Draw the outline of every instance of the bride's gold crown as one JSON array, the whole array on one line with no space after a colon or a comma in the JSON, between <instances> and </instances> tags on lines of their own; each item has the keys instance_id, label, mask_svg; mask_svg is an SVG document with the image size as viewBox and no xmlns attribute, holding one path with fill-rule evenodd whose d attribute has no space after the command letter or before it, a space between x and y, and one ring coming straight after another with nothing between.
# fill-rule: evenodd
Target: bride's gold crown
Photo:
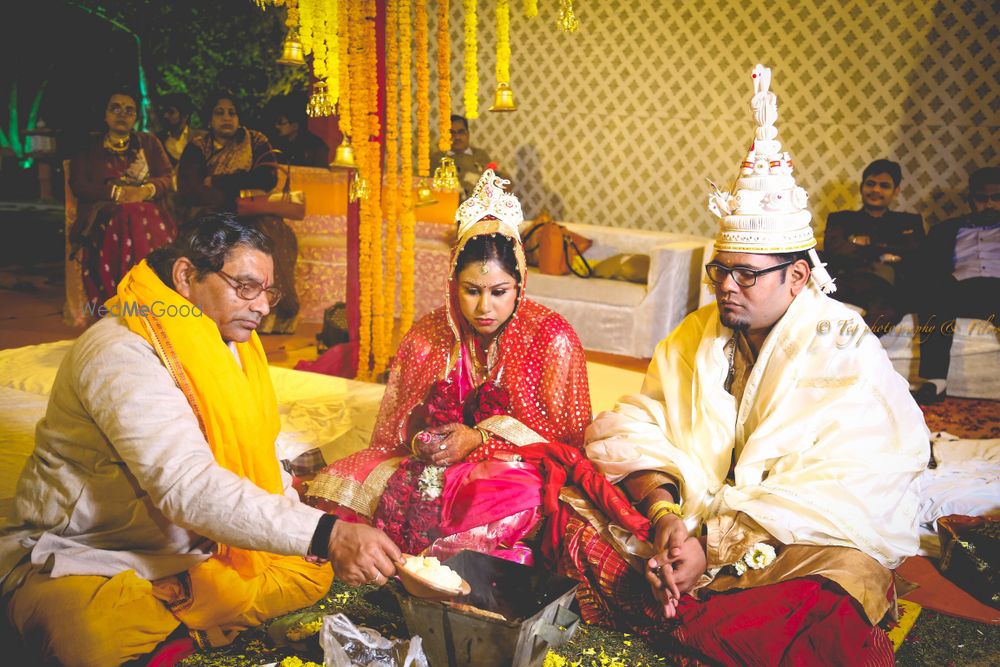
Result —
<instances>
[{"instance_id":1,"label":"bride's gold crown","mask_svg":"<svg viewBox=\"0 0 1000 667\"><path fill-rule=\"evenodd\" d=\"M509 181L496 175L492 169L487 169L481 177L471 196L460 205L456 213L459 238L463 237L468 230L479 221L489 216L497 219L507 235L519 239L519 227L524 219L520 203L516 196L503 190Z\"/></svg>"}]
</instances>

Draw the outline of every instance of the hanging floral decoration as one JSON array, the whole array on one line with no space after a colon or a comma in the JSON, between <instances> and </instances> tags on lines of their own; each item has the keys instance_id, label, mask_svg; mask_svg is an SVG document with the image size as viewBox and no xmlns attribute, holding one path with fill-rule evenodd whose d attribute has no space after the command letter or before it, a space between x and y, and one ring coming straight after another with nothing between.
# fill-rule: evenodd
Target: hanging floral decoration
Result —
<instances>
[{"instance_id":1,"label":"hanging floral decoration","mask_svg":"<svg viewBox=\"0 0 1000 667\"><path fill-rule=\"evenodd\" d=\"M524 0L524 13L527 18L534 18L538 16L538 11L537 0Z\"/></svg>"},{"instance_id":2,"label":"hanging floral decoration","mask_svg":"<svg viewBox=\"0 0 1000 667\"><path fill-rule=\"evenodd\" d=\"M298 35L299 19L298 0L285 0L285 4L287 8L286 22L287 34L288 37L293 37Z\"/></svg>"},{"instance_id":3,"label":"hanging floral decoration","mask_svg":"<svg viewBox=\"0 0 1000 667\"><path fill-rule=\"evenodd\" d=\"M399 181L398 176L399 158L398 109L399 93L399 45L397 36L399 0L386 0L385 43L386 49L385 118L386 181L384 189L384 207L386 223L385 244L385 276L382 303L384 315L381 348L376 350L374 371L377 376L387 365L394 322L396 295L396 268L398 264Z\"/></svg>"},{"instance_id":4,"label":"hanging floral decoration","mask_svg":"<svg viewBox=\"0 0 1000 667\"><path fill-rule=\"evenodd\" d=\"M339 99L340 89L339 62L339 37L338 26L339 0L322 0L327 6L325 13L326 23L326 63L327 93L331 104L335 105Z\"/></svg>"},{"instance_id":5,"label":"hanging floral decoration","mask_svg":"<svg viewBox=\"0 0 1000 667\"><path fill-rule=\"evenodd\" d=\"M387 365L389 340L386 336L386 324L387 314L384 302L385 265L384 254L382 195L381 126L379 113L378 56L376 29L377 6L375 0L365 0L366 17L365 28L366 77L368 85L368 133L369 141L368 152L367 177L370 187L370 196L362 202L362 210L368 209L366 215L369 231L371 266L371 322L373 373L368 376L371 380L380 375Z\"/></svg>"},{"instance_id":6,"label":"hanging floral decoration","mask_svg":"<svg viewBox=\"0 0 1000 667\"><path fill-rule=\"evenodd\" d=\"M498 84L505 83L510 84L510 60L511 56L510 41L510 29L509 0L497 0L496 16L497 48L496 79Z\"/></svg>"},{"instance_id":7,"label":"hanging floral decoration","mask_svg":"<svg viewBox=\"0 0 1000 667\"><path fill-rule=\"evenodd\" d=\"M427 4L426 0L415 0L415 26L414 31L416 55L417 99L417 175L427 178L430 174L429 82L428 43L429 45Z\"/></svg>"},{"instance_id":8,"label":"hanging floral decoration","mask_svg":"<svg viewBox=\"0 0 1000 667\"><path fill-rule=\"evenodd\" d=\"M337 4L337 30L338 34L337 53L339 92L337 101L338 109L338 126L346 141L352 135L350 99L351 101L350 60L351 28L350 23L350 0L345 0Z\"/></svg>"},{"instance_id":9,"label":"hanging floral decoration","mask_svg":"<svg viewBox=\"0 0 1000 667\"><path fill-rule=\"evenodd\" d=\"M439 135L438 149L445 154L451 149L450 123L451 109L450 47L449 20L449 0L438 0L437 25L437 54Z\"/></svg>"},{"instance_id":10,"label":"hanging floral decoration","mask_svg":"<svg viewBox=\"0 0 1000 667\"><path fill-rule=\"evenodd\" d=\"M415 216L413 202L413 135L411 66L413 59L411 39L411 0L399 0L399 16L398 37L399 49L400 107L401 201L400 238L401 252L399 261L401 282L400 289L400 329L401 335L408 331L414 320L415 297L414 288L415 248Z\"/></svg>"},{"instance_id":11,"label":"hanging floral decoration","mask_svg":"<svg viewBox=\"0 0 1000 667\"><path fill-rule=\"evenodd\" d=\"M354 181L355 194L361 194L357 191L362 185L368 196L360 197L359 244L359 307L360 315L358 339L358 358L357 379L364 380L370 379L370 366L372 335L372 321L373 259L371 251L371 241L374 224L371 214L371 207L367 205L374 191L370 179L373 147L370 141L369 126L369 97L370 93L366 33L366 2L357 0L347 3L350 8L350 63L349 68L351 79L351 125L355 132L354 148L355 156L359 169Z\"/></svg>"},{"instance_id":12,"label":"hanging floral decoration","mask_svg":"<svg viewBox=\"0 0 1000 667\"><path fill-rule=\"evenodd\" d=\"M312 70L316 81L307 108L308 115L312 117L328 116L334 114L340 93L339 50L338 0L299 0L299 34L304 54L312 54Z\"/></svg>"},{"instance_id":13,"label":"hanging floral decoration","mask_svg":"<svg viewBox=\"0 0 1000 667\"><path fill-rule=\"evenodd\" d=\"M298 9L299 15L299 40L302 46L303 53L307 55L313 52L313 35L315 30L314 26L313 7L315 0L300 0Z\"/></svg>"},{"instance_id":14,"label":"hanging floral decoration","mask_svg":"<svg viewBox=\"0 0 1000 667\"><path fill-rule=\"evenodd\" d=\"M478 50L477 33L477 0L464 0L465 17L464 26L464 107L466 119L478 119L478 78L477 55Z\"/></svg>"},{"instance_id":15,"label":"hanging floral decoration","mask_svg":"<svg viewBox=\"0 0 1000 667\"><path fill-rule=\"evenodd\" d=\"M324 80L327 75L326 67L327 63L326 56L327 45L326 41L327 29L326 4L325 0L300 0L311 5L314 27L313 52L312 66L314 76L320 80Z\"/></svg>"}]
</instances>

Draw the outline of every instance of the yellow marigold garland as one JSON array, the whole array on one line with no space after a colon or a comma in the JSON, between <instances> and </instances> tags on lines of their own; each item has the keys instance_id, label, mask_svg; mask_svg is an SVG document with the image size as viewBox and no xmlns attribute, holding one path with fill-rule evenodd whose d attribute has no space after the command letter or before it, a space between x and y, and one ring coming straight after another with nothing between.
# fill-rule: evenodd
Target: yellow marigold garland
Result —
<instances>
[{"instance_id":1,"label":"yellow marigold garland","mask_svg":"<svg viewBox=\"0 0 1000 667\"><path fill-rule=\"evenodd\" d=\"M386 161L386 176L384 209L386 222L385 247L385 277L383 289L383 344L381 349L376 351L375 374L379 374L388 361L393 329L396 298L396 269L398 262L398 249L397 234L399 214L398 166L399 160L398 109L399 91L399 47L397 35L398 21L398 0L387 0L385 29L386 61L385 111L386 117L385 139Z\"/></svg>"},{"instance_id":2,"label":"yellow marigold garland","mask_svg":"<svg viewBox=\"0 0 1000 667\"><path fill-rule=\"evenodd\" d=\"M437 53L439 101L439 138L438 147L441 152L446 153L451 149L450 127L451 103L450 52L449 17L449 0L438 0L437 25Z\"/></svg>"},{"instance_id":3,"label":"yellow marigold garland","mask_svg":"<svg viewBox=\"0 0 1000 667\"><path fill-rule=\"evenodd\" d=\"M327 46L326 37L327 33L326 0L312 0L311 4L313 28L314 32L313 41L313 54L312 65L314 76L320 80L327 78L327 67L326 52Z\"/></svg>"},{"instance_id":4,"label":"yellow marigold garland","mask_svg":"<svg viewBox=\"0 0 1000 667\"><path fill-rule=\"evenodd\" d=\"M416 56L417 100L417 174L422 177L428 177L430 173L429 84L428 41L428 25L427 4L426 0L415 0L415 27L414 31Z\"/></svg>"},{"instance_id":5,"label":"yellow marigold garland","mask_svg":"<svg viewBox=\"0 0 1000 667\"><path fill-rule=\"evenodd\" d=\"M346 139L352 134L351 97L352 88L350 78L350 48L352 40L350 18L350 0L345 0L338 4L337 13L338 47L339 86L338 107L338 127Z\"/></svg>"},{"instance_id":6,"label":"yellow marigold garland","mask_svg":"<svg viewBox=\"0 0 1000 667\"><path fill-rule=\"evenodd\" d=\"M400 268L400 335L405 334L413 323L415 306L414 283L415 257L415 216L413 204L413 135L411 66L413 58L411 38L411 0L399 0L400 90L400 107L401 201L400 239L401 251L399 262Z\"/></svg>"},{"instance_id":7,"label":"yellow marigold garland","mask_svg":"<svg viewBox=\"0 0 1000 667\"><path fill-rule=\"evenodd\" d=\"M339 57L339 33L338 28L339 4L338 0L322 0L327 3L326 18L326 67L328 90L328 98L331 106L337 104L340 94Z\"/></svg>"},{"instance_id":8,"label":"yellow marigold garland","mask_svg":"<svg viewBox=\"0 0 1000 667\"><path fill-rule=\"evenodd\" d=\"M370 138L367 131L369 121L367 99L369 94L365 32L365 3L357 0L349 3L350 11L349 25L351 33L350 48L351 102L351 125L356 131L353 143L356 161L360 167L354 178L367 180L370 173ZM368 199L361 199L359 203L360 208L359 233L359 307L360 317L358 339L358 358L357 379L368 380L370 376L371 339L372 333L372 271L371 240L373 225Z\"/></svg>"},{"instance_id":9,"label":"yellow marigold garland","mask_svg":"<svg viewBox=\"0 0 1000 667\"><path fill-rule=\"evenodd\" d=\"M538 11L537 0L524 0L524 10L526 18L534 18L538 16Z\"/></svg>"},{"instance_id":10,"label":"yellow marigold garland","mask_svg":"<svg viewBox=\"0 0 1000 667\"><path fill-rule=\"evenodd\" d=\"M312 10L314 5L318 0L299 0L299 5L298 9L299 13L299 38L304 54L308 54L312 53L314 28L313 23L313 14Z\"/></svg>"},{"instance_id":11,"label":"yellow marigold garland","mask_svg":"<svg viewBox=\"0 0 1000 667\"><path fill-rule=\"evenodd\" d=\"M496 16L497 48L496 79L498 83L510 83L510 60L511 56L510 43L510 29L509 0L497 0Z\"/></svg>"},{"instance_id":12,"label":"yellow marigold garland","mask_svg":"<svg viewBox=\"0 0 1000 667\"><path fill-rule=\"evenodd\" d=\"M377 377L387 366L388 348L385 332L386 309L384 303L384 270L383 217L381 204L382 180L380 145L377 140L369 142L367 171L370 194L362 203L363 208L367 208L367 216L370 232L371 254L371 298L372 320L371 324L373 360L374 364L372 378ZM378 108L378 79L377 72L378 54L375 21L377 14L376 0L365 0L366 16L365 28L366 68L366 77L368 85L368 101L369 137L378 138L381 132Z\"/></svg>"},{"instance_id":13,"label":"yellow marigold garland","mask_svg":"<svg viewBox=\"0 0 1000 667\"><path fill-rule=\"evenodd\" d=\"M464 34L464 75L465 79L464 100L465 115L467 119L478 119L478 79L477 56L478 49L477 36L477 0L464 0L465 11Z\"/></svg>"},{"instance_id":14,"label":"yellow marigold garland","mask_svg":"<svg viewBox=\"0 0 1000 667\"><path fill-rule=\"evenodd\" d=\"M286 22L286 26L289 36L294 36L298 34L299 21L298 0L286 0L287 11Z\"/></svg>"}]
</instances>

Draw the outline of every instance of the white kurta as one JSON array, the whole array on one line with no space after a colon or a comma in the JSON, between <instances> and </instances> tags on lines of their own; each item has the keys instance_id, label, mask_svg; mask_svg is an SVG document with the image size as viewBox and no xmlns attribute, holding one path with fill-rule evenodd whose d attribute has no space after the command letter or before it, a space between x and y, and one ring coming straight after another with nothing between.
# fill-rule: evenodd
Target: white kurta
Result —
<instances>
[{"instance_id":1,"label":"white kurta","mask_svg":"<svg viewBox=\"0 0 1000 667\"><path fill-rule=\"evenodd\" d=\"M301 503L290 487L285 496L271 494L217 464L190 405L150 345L111 316L95 324L76 341L58 371L44 419L37 426L35 448L18 481L13 521L0 532L0 581L5 592L20 583L5 579L24 557L53 576L88 574L110 576L129 569L150 580L186 571L209 556L215 542L285 555L305 555L322 512Z\"/></svg>"},{"instance_id":2,"label":"white kurta","mask_svg":"<svg viewBox=\"0 0 1000 667\"><path fill-rule=\"evenodd\" d=\"M634 471L659 470L679 479L685 517L691 528L721 513L744 512L783 544L830 545L857 548L891 569L918 549L916 477L926 466L929 455L929 434L920 411L874 335L861 335L865 325L858 314L819 292L811 284L799 294L765 340L747 382L741 405L723 388L729 366L724 347L733 332L720 324L715 303L690 314L657 348L640 394L623 397L613 412L602 413L587 431L587 455L615 483ZM735 449L735 485L725 483Z\"/></svg>"}]
</instances>

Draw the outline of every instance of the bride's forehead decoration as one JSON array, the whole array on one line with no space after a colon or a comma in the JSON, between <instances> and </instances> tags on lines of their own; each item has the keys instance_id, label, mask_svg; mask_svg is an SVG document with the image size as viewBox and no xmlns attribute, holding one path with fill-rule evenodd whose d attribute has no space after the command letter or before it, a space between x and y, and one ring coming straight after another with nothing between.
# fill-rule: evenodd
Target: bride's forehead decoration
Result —
<instances>
[{"instance_id":1,"label":"bride's forehead decoration","mask_svg":"<svg viewBox=\"0 0 1000 667\"><path fill-rule=\"evenodd\" d=\"M502 233L520 241L519 228L524 219L520 203L514 195L505 191L504 186L510 182L496 175L492 169L487 169L481 177L471 196L460 205L456 213L456 221L458 225L458 237L462 238L478 222L487 217L492 217L499 221Z\"/></svg>"}]
</instances>

